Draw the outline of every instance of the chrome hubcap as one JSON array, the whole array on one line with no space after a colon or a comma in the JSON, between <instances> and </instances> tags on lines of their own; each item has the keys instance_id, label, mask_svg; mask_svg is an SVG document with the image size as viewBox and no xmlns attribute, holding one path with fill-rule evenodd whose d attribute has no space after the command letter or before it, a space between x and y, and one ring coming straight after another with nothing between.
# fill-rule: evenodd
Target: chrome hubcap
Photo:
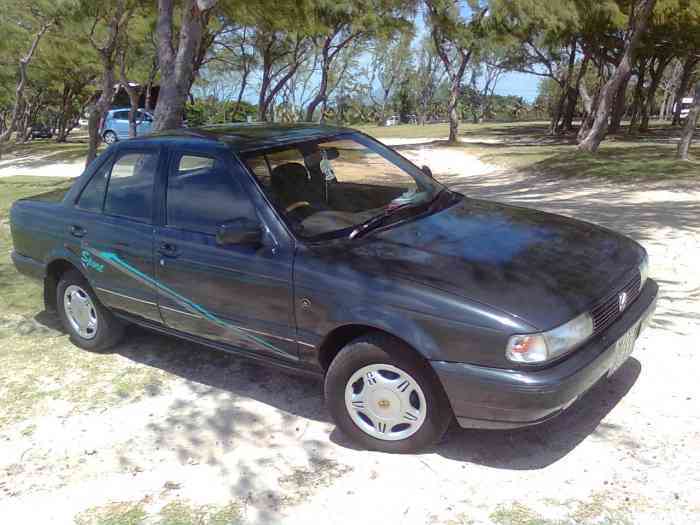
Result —
<instances>
[{"instance_id":1,"label":"chrome hubcap","mask_svg":"<svg viewBox=\"0 0 700 525\"><path fill-rule=\"evenodd\" d=\"M104 137L104 142L108 144L112 144L112 143L116 142L116 138L114 134L112 133L106 133Z\"/></svg>"},{"instance_id":2,"label":"chrome hubcap","mask_svg":"<svg viewBox=\"0 0 700 525\"><path fill-rule=\"evenodd\" d=\"M371 436L382 440L393 441L408 438L420 429L425 420L427 412L427 406L423 392L417 382L406 372L392 365L386 364L372 364L357 370L350 378L345 389L345 398L346 408L354 423L362 430Z\"/></svg>"},{"instance_id":3,"label":"chrome hubcap","mask_svg":"<svg viewBox=\"0 0 700 525\"><path fill-rule=\"evenodd\" d=\"M74 331L84 339L91 339L95 337L98 323L96 310L90 297L82 288L76 285L69 285L64 292L64 309L68 320Z\"/></svg>"}]
</instances>

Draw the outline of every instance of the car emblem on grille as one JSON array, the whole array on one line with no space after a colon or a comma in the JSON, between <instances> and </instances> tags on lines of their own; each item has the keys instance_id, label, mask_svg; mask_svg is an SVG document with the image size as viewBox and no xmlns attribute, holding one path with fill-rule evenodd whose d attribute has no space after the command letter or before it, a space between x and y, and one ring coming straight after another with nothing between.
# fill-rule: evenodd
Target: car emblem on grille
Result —
<instances>
[{"instance_id":1,"label":"car emblem on grille","mask_svg":"<svg viewBox=\"0 0 700 525\"><path fill-rule=\"evenodd\" d=\"M621 292L618 296L618 303L619 311L622 312L625 308L627 304L628 296L626 292Z\"/></svg>"}]
</instances>

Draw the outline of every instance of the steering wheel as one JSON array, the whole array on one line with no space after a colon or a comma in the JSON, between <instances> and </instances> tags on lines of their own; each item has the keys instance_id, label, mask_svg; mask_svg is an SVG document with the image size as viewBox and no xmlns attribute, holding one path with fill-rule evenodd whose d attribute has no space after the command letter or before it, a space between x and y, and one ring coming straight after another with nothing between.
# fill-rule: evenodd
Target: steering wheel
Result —
<instances>
[{"instance_id":1,"label":"steering wheel","mask_svg":"<svg viewBox=\"0 0 700 525\"><path fill-rule=\"evenodd\" d=\"M311 207L311 204L307 201L297 201L286 207L285 211L288 213L292 212L300 208L305 207Z\"/></svg>"}]
</instances>

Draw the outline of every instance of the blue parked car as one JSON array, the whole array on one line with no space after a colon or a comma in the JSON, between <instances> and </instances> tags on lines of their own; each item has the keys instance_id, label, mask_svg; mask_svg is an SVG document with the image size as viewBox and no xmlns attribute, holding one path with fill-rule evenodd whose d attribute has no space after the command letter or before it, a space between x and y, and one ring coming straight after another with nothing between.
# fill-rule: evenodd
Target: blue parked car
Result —
<instances>
[{"instance_id":1,"label":"blue parked car","mask_svg":"<svg viewBox=\"0 0 700 525\"><path fill-rule=\"evenodd\" d=\"M108 112L105 118L101 131L101 135L105 143L112 144L120 140L129 138L129 108L124 109L113 109ZM140 136L150 133L153 123L153 115L139 108L137 116L137 135Z\"/></svg>"}]
</instances>

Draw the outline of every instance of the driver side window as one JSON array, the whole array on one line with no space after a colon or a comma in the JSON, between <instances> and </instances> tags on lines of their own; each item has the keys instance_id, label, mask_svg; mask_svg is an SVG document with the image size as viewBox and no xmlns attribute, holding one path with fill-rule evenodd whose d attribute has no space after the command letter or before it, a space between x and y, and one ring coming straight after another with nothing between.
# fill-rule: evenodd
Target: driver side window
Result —
<instances>
[{"instance_id":1,"label":"driver side window","mask_svg":"<svg viewBox=\"0 0 700 525\"><path fill-rule=\"evenodd\" d=\"M235 178L231 168L218 158L200 154L181 153L175 157L168 176L167 187L167 225L178 229L215 235L219 224L238 218L255 218L255 211L247 195Z\"/></svg>"}]
</instances>

